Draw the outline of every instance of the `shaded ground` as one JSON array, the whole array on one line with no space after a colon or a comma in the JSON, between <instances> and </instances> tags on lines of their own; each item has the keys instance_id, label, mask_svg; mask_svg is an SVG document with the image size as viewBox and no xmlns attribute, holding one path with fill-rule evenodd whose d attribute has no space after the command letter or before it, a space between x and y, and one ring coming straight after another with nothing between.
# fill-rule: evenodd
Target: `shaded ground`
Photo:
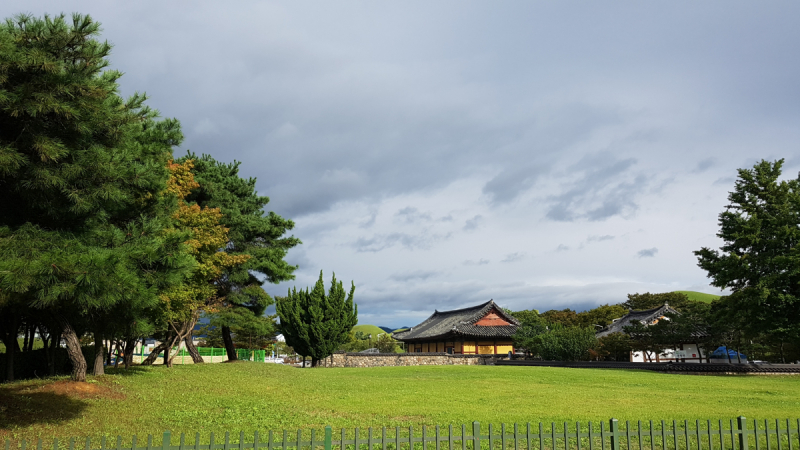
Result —
<instances>
[{"instance_id":1,"label":"shaded ground","mask_svg":"<svg viewBox=\"0 0 800 450\"><path fill-rule=\"evenodd\" d=\"M84 401L89 399L100 400L125 400L125 395L108 385L96 380L90 383L78 383L67 380L30 381L4 385L0 389L0 437L4 436L3 430L34 429L43 425L55 425L73 420L83 415L89 403Z\"/></svg>"}]
</instances>

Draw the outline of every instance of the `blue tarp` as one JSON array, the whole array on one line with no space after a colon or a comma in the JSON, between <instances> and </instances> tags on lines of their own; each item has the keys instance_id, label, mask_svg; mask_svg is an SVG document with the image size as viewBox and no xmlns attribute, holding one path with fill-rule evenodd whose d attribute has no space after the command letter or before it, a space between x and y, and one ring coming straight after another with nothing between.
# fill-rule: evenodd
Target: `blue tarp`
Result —
<instances>
[{"instance_id":1,"label":"blue tarp","mask_svg":"<svg viewBox=\"0 0 800 450\"><path fill-rule=\"evenodd\" d=\"M724 346L720 346L711 354L711 358L718 359L727 359L729 355L731 360L737 360L737 352L733 349L728 349ZM746 359L746 354L739 353L741 359Z\"/></svg>"}]
</instances>

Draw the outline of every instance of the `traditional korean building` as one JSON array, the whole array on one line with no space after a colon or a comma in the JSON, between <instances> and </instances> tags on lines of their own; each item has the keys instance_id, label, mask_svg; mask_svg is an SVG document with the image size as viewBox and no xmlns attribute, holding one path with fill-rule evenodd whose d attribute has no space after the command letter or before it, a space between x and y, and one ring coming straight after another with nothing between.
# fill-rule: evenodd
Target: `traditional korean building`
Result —
<instances>
[{"instance_id":1,"label":"traditional korean building","mask_svg":"<svg viewBox=\"0 0 800 450\"><path fill-rule=\"evenodd\" d=\"M630 355L630 361L635 362L686 362L701 363L705 355L700 344L708 335L702 330L697 330L691 334L691 342L675 342L671 348L666 348L663 353L659 354L641 351L632 351ZM608 326L596 333L598 338L614 333L624 333L624 327L633 325L637 321L647 326L654 325L661 320L670 320L665 316L669 313L676 314L681 314L666 303L662 306L647 310L632 310L622 318L616 319Z\"/></svg>"},{"instance_id":2,"label":"traditional korean building","mask_svg":"<svg viewBox=\"0 0 800 450\"><path fill-rule=\"evenodd\" d=\"M486 303L471 307L448 311L436 311L425 321L407 330L393 333L393 338L406 343L408 352L444 352L452 354L506 354L510 351L514 351L512 337L519 325L518 320L507 314L491 300Z\"/></svg>"}]
</instances>

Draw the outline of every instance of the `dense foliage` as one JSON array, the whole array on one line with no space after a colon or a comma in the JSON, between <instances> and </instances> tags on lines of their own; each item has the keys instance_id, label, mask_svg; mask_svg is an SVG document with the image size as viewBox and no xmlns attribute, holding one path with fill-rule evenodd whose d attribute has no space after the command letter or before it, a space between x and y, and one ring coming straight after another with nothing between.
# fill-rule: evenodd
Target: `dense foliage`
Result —
<instances>
[{"instance_id":1,"label":"dense foliage","mask_svg":"<svg viewBox=\"0 0 800 450\"><path fill-rule=\"evenodd\" d=\"M782 354L784 343L800 346L800 177L781 181L783 160L772 162L762 160L751 169L740 169L734 189L728 196L729 204L719 216L719 237L725 242L719 250L703 248L696 252L699 266L708 272L712 285L733 291L727 300L739 316L748 318L737 322L748 339L761 335L768 339L780 342Z\"/></svg>"},{"instance_id":2,"label":"dense foliage","mask_svg":"<svg viewBox=\"0 0 800 450\"><path fill-rule=\"evenodd\" d=\"M171 350L183 340L197 362L203 362L191 341L191 333L201 313L213 314L229 331L233 326L242 335L262 337L273 333L272 320L262 316L271 300L260 284L291 279L295 267L284 262L287 250L301 242L295 238L282 236L293 227L293 222L262 210L269 200L255 193L255 179L240 179L237 166L191 155L173 162L173 149L184 139L177 119L160 120L142 93L123 100L118 93L119 72L109 69L110 44L97 40L101 27L88 16L75 14L69 19L65 16L37 18L23 14L0 25L0 253L0 334L5 350L5 379L14 380L17 367L35 367L38 363L27 359L42 357L50 375L62 370L59 342L65 342L73 379L84 380L89 366L99 375L111 360L111 350L124 355L128 367L137 340L152 336L162 341L145 363L152 363L161 350ZM94 359L87 362L85 344L94 342ZM34 353L33 342L43 342L42 351ZM175 353L167 352L164 363L169 365Z\"/></svg>"},{"instance_id":3,"label":"dense foliage","mask_svg":"<svg viewBox=\"0 0 800 450\"><path fill-rule=\"evenodd\" d=\"M180 161L193 161L193 174L200 185L187 196L187 200L203 207L218 208L221 213L220 222L229 231L226 244L220 247L223 253L233 257L246 255L247 259L241 264L226 267L215 281L221 300L218 308L211 312L212 324L220 328L228 359L237 359L233 333L234 329L253 335L266 335L275 328L272 319L264 316L267 307L273 304L273 300L262 288L263 282L277 283L294 279L293 273L298 267L288 264L284 259L289 249L301 243L298 238L283 236L294 227L294 223L272 212L265 214L264 209L269 201L269 197L257 195L255 178L244 179L239 176L240 162L226 163L217 161L208 155L197 156L190 153Z\"/></svg>"},{"instance_id":4,"label":"dense foliage","mask_svg":"<svg viewBox=\"0 0 800 450\"><path fill-rule=\"evenodd\" d=\"M280 329L289 345L301 356L312 358L312 366L316 366L319 360L329 356L348 340L350 331L357 322L357 307L353 301L355 287L353 283L347 296L341 282L337 282L334 274L327 295L324 286L322 271L320 277L312 290L299 291L295 288L288 292L287 297L279 298L276 304L277 313L280 319Z\"/></svg>"},{"instance_id":5,"label":"dense foliage","mask_svg":"<svg viewBox=\"0 0 800 450\"><path fill-rule=\"evenodd\" d=\"M0 191L0 301L3 339L9 349L6 379L12 379L18 329L23 322L65 339L73 368L73 379L84 380L87 364L80 349L79 334L111 319L119 322L119 327L135 327L136 315L158 303L160 291L179 284L193 265L191 256L183 251L185 235L163 232L170 227L170 212L176 202L163 194L169 174L166 167L172 148L183 139L177 120L157 121L155 112L144 106L145 96L135 95L126 101L119 97L117 83L121 73L106 69L111 45L95 40L100 26L88 16L74 15L69 22L64 16L39 18L23 15L0 25ZM123 313L108 315L113 309Z\"/></svg>"}]
</instances>

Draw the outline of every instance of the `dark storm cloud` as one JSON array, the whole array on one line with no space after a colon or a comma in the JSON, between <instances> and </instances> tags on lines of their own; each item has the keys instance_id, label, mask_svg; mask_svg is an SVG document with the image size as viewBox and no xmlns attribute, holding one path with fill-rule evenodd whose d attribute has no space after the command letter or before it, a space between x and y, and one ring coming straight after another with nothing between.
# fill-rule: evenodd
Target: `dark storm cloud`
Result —
<instances>
[{"instance_id":1,"label":"dark storm cloud","mask_svg":"<svg viewBox=\"0 0 800 450\"><path fill-rule=\"evenodd\" d=\"M651 248L649 249L643 249L637 252L637 256L640 258L650 257L654 257L658 252L658 248Z\"/></svg>"},{"instance_id":2,"label":"dark storm cloud","mask_svg":"<svg viewBox=\"0 0 800 450\"><path fill-rule=\"evenodd\" d=\"M577 175L577 179L567 184L563 193L549 197L551 205L546 215L549 219L557 221L573 221L581 219L592 221L600 221L616 215L629 215L639 208L635 200L636 196L641 193L648 184L645 175L632 175L629 170L636 164L636 160L632 158L620 159L607 151L586 156L569 170Z\"/></svg>"},{"instance_id":3,"label":"dark storm cloud","mask_svg":"<svg viewBox=\"0 0 800 450\"><path fill-rule=\"evenodd\" d=\"M530 167L516 168L506 169L486 183L483 189L483 193L489 196L493 204L500 204L509 202L515 199L523 192L533 186L538 178L542 175L546 173L549 168L543 165Z\"/></svg>"}]
</instances>

